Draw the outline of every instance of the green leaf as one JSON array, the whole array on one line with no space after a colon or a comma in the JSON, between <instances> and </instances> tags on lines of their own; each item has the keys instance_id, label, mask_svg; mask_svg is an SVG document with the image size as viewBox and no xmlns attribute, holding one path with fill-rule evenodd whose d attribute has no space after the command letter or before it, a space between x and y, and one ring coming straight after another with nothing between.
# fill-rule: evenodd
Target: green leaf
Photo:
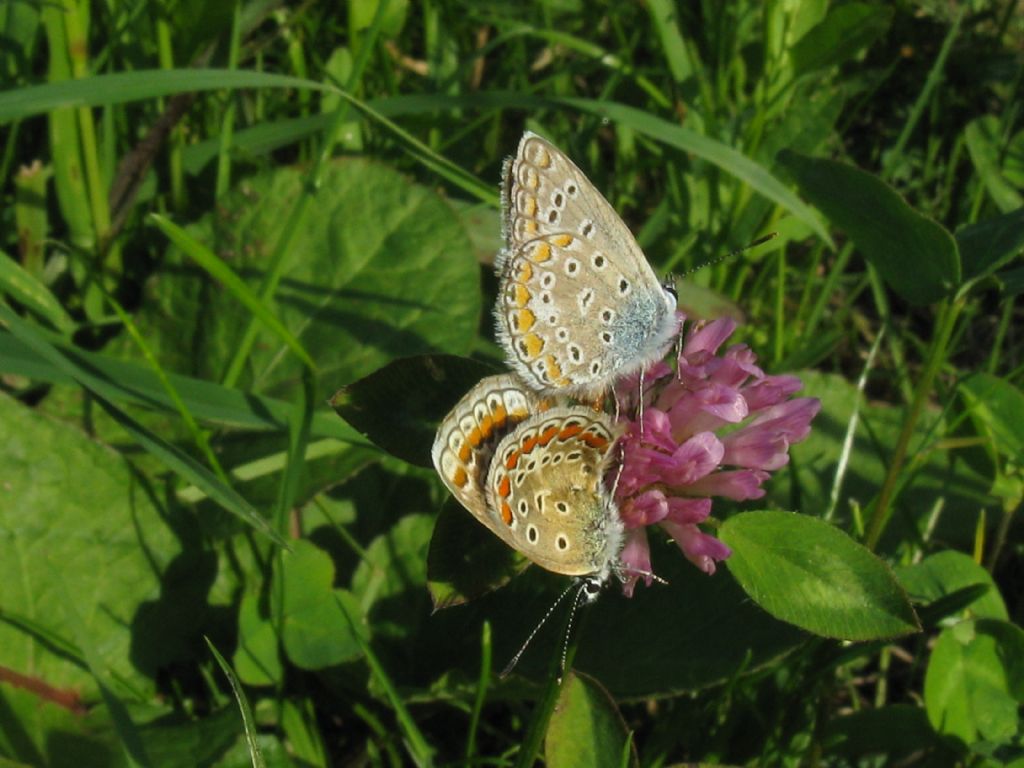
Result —
<instances>
[{"instance_id":1,"label":"green leaf","mask_svg":"<svg viewBox=\"0 0 1024 768\"><path fill-rule=\"evenodd\" d=\"M965 621L943 631L934 646L925 678L924 697L929 719L938 732L956 737L968 745L983 740L999 743L1009 741L1021 729L1018 708L1024 701L1024 631L1011 623L992 619L982 619L977 621Z\"/></svg>"},{"instance_id":2,"label":"green leaf","mask_svg":"<svg viewBox=\"0 0 1024 768\"><path fill-rule=\"evenodd\" d=\"M303 347L281 323L266 304L237 276L225 262L208 249L194 239L183 229L164 217L157 214L150 214L150 219L180 251L184 253L203 269L251 313L279 340L286 346L306 365L315 371L316 365Z\"/></svg>"},{"instance_id":3,"label":"green leaf","mask_svg":"<svg viewBox=\"0 0 1024 768\"><path fill-rule=\"evenodd\" d=\"M431 540L427 560L428 587L436 610L442 609L465 603L504 585L528 566L529 561L503 542L477 520L454 499L449 499L439 513Z\"/></svg>"},{"instance_id":4,"label":"green leaf","mask_svg":"<svg viewBox=\"0 0 1024 768\"><path fill-rule=\"evenodd\" d=\"M585 675L570 673L563 682L555 709L550 719L545 739L545 764L551 768L618 768L623 765L622 754L628 750L629 758L625 765L638 767L639 761L635 748L631 742L629 730L612 698L597 680Z\"/></svg>"},{"instance_id":5,"label":"green leaf","mask_svg":"<svg viewBox=\"0 0 1024 768\"><path fill-rule=\"evenodd\" d=\"M275 570L274 593L280 601L279 611L282 643L288 659L301 668L312 670L321 669L357 658L361 653L360 646L339 602L349 614L357 620L356 629L364 640L369 636L357 599L349 591L333 588L335 573L334 564L328 555L309 542L300 540L294 543L294 551L282 553L278 566Z\"/></svg>"},{"instance_id":6,"label":"green leaf","mask_svg":"<svg viewBox=\"0 0 1024 768\"><path fill-rule=\"evenodd\" d=\"M978 433L986 438L988 448L994 456L1003 456L1018 466L1024 465L1024 393L1004 378L982 372L971 375L960 383L957 392L964 402L970 417Z\"/></svg>"},{"instance_id":7,"label":"green leaf","mask_svg":"<svg viewBox=\"0 0 1024 768\"><path fill-rule=\"evenodd\" d=\"M112 695L126 702L145 700L155 694L153 675L158 664L189 658L194 645L187 640L207 618L208 572L190 567L176 583L188 593L177 592L178 607L192 618L189 626L162 624L156 632L152 623L174 563L190 559L180 552L181 536L196 536L194 516L180 510L155 508L155 497L123 457L67 424L52 421L0 393L0 419L4 436L0 443L0 464L3 468L0 511L0 642L4 666L28 673L76 701L97 699L98 688L74 642L93 638L95 667L102 668ZM7 714L25 728L24 754L48 754L59 738L82 739L82 755L90 754L106 742L90 730L109 728L109 713L84 721L69 704L42 706L37 695L8 688L3 695ZM81 621L75 622L66 608L71 603Z\"/></svg>"},{"instance_id":8,"label":"green leaf","mask_svg":"<svg viewBox=\"0 0 1024 768\"><path fill-rule=\"evenodd\" d=\"M259 686L266 686L279 683L283 676L283 667L279 652L280 639L271 617L262 615L260 611L261 599L258 594L248 593L243 596L239 606L238 625L238 644L233 657L233 665L239 678L248 685Z\"/></svg>"},{"instance_id":9,"label":"green leaf","mask_svg":"<svg viewBox=\"0 0 1024 768\"><path fill-rule=\"evenodd\" d=\"M67 334L74 330L75 324L63 307L50 291L31 274L5 253L0 250L0 295L7 294L22 305L50 323L56 329Z\"/></svg>"},{"instance_id":10,"label":"green leaf","mask_svg":"<svg viewBox=\"0 0 1024 768\"><path fill-rule=\"evenodd\" d=\"M807 156L785 149L779 156L779 162L791 172L804 195L826 215L831 222L850 236L863 256L870 261L893 290L912 304L928 304L950 295L961 285L960 259L956 242L950 233L933 220L916 212L898 193L874 175L840 162Z\"/></svg>"},{"instance_id":11,"label":"green leaf","mask_svg":"<svg viewBox=\"0 0 1024 768\"><path fill-rule=\"evenodd\" d=\"M964 137L969 155L977 173L990 197L1001 212L1006 213L1024 207L1024 198L1003 175L1001 158L1004 154L1004 144L1001 121L996 115L985 115L975 119L966 126Z\"/></svg>"},{"instance_id":12,"label":"green leaf","mask_svg":"<svg viewBox=\"0 0 1024 768\"><path fill-rule=\"evenodd\" d=\"M982 278L996 271L1019 257L1024 244L1024 206L1010 212L966 226L956 232L956 238L963 262L965 278L974 280Z\"/></svg>"},{"instance_id":13,"label":"green leaf","mask_svg":"<svg viewBox=\"0 0 1024 768\"><path fill-rule=\"evenodd\" d=\"M342 418L377 445L397 457L417 466L431 467L430 451L439 424L461 397L483 378L496 372L495 368L471 359L445 355L425 355L395 360L371 374L340 389L330 400L330 404Z\"/></svg>"},{"instance_id":14,"label":"green leaf","mask_svg":"<svg viewBox=\"0 0 1024 768\"><path fill-rule=\"evenodd\" d=\"M982 618L1007 619L1006 607L992 576L982 567L965 554L952 550L947 550L929 556L918 563L897 569L896 575L912 600L929 604L969 586L981 585L989 587L987 592L965 607L970 616Z\"/></svg>"},{"instance_id":15,"label":"green leaf","mask_svg":"<svg viewBox=\"0 0 1024 768\"><path fill-rule=\"evenodd\" d=\"M15 88L0 92L0 124L68 107L111 105L172 95L177 93L244 88L295 88L313 90L330 90L329 86L309 80L269 73L240 70L195 69L162 70L158 69L114 73Z\"/></svg>"},{"instance_id":16,"label":"green leaf","mask_svg":"<svg viewBox=\"0 0 1024 768\"><path fill-rule=\"evenodd\" d=\"M423 600L423 588L426 584L427 552L434 523L433 517L422 514L404 515L398 522L370 543L352 577L351 590L362 607L362 613L368 614L375 637L384 636L407 640L420 634L417 619Z\"/></svg>"},{"instance_id":17,"label":"green leaf","mask_svg":"<svg viewBox=\"0 0 1024 768\"><path fill-rule=\"evenodd\" d=\"M791 47L789 54L797 75L804 75L814 71L841 64L868 47L888 30L893 16L893 9L873 4L852 2L832 7L827 16L804 35Z\"/></svg>"},{"instance_id":18,"label":"green leaf","mask_svg":"<svg viewBox=\"0 0 1024 768\"><path fill-rule=\"evenodd\" d=\"M888 638L918 631L920 627L906 596L884 562L836 528L818 519L786 512L764 511L743 513L729 518L722 526L718 536L733 549L733 555L725 563L754 601L775 617L819 635L848 640L864 640Z\"/></svg>"},{"instance_id":19,"label":"green leaf","mask_svg":"<svg viewBox=\"0 0 1024 768\"><path fill-rule=\"evenodd\" d=\"M280 400L248 393L191 377L170 373L168 377L189 410L197 419L221 426L251 430L285 431L292 405ZM87 351L68 344L52 343L53 348L81 368L94 372L108 384L105 394L112 402L136 405L172 412L174 406L154 371L146 366ZM61 384L77 384L76 379L37 350L9 333L0 331L0 372L25 376L37 381ZM369 448L369 443L325 408L313 416L312 433L315 437L327 437Z\"/></svg>"},{"instance_id":20,"label":"green leaf","mask_svg":"<svg viewBox=\"0 0 1024 768\"><path fill-rule=\"evenodd\" d=\"M274 314L315 360L319 371L318 389L322 397L401 356L438 351L468 353L476 339L481 312L480 269L462 221L440 196L383 164L357 159L332 162L282 265L284 276L274 296ZM176 268L172 266L149 282L138 322L166 367L212 380L221 378L247 325L238 321L239 302L188 265ZM253 177L218 203L218 217L209 216L187 230L191 238L229 255L233 271L255 287L262 281L280 224L280 211L289 208L307 180L301 169L286 168ZM284 396L301 380L301 365L278 338L266 331L259 333L249 364L247 389Z\"/></svg>"}]
</instances>

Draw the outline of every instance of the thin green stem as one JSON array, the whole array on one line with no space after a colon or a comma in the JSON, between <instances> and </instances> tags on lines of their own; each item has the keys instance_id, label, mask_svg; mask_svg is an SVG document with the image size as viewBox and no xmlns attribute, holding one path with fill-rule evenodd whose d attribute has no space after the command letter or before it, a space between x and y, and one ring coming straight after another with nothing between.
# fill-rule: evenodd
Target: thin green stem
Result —
<instances>
[{"instance_id":1,"label":"thin green stem","mask_svg":"<svg viewBox=\"0 0 1024 768\"><path fill-rule=\"evenodd\" d=\"M228 102L221 124L220 138L218 154L215 195L219 201L229 189L231 181L231 161L230 152L232 144L236 110L236 94L229 92L227 96ZM236 0L234 7L229 54L227 68L234 71L238 65L241 31L241 4Z\"/></svg>"},{"instance_id":2,"label":"thin green stem","mask_svg":"<svg viewBox=\"0 0 1024 768\"><path fill-rule=\"evenodd\" d=\"M946 359L950 340L958 318L964 306L963 299L943 301L940 305L937 331L930 349L927 362L915 389L892 455L888 464L888 470L868 524L865 542L870 549L875 548L892 515L892 505L911 440L933 386L936 375Z\"/></svg>"},{"instance_id":3,"label":"thin green stem","mask_svg":"<svg viewBox=\"0 0 1024 768\"><path fill-rule=\"evenodd\" d=\"M489 622L484 621L481 633L481 661L479 678L470 718L465 755L467 764L471 764L476 754L476 737L492 671L492 657L491 630Z\"/></svg>"}]
</instances>

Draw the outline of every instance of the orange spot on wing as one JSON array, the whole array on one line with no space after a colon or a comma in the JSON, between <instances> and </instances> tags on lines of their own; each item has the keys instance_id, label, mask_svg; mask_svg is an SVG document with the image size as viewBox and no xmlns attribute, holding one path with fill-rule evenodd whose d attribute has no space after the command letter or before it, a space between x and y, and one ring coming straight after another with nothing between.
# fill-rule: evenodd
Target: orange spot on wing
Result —
<instances>
[{"instance_id":1,"label":"orange spot on wing","mask_svg":"<svg viewBox=\"0 0 1024 768\"><path fill-rule=\"evenodd\" d=\"M525 215L531 217L535 215L537 211L537 201L535 197L527 196L524 199L523 212Z\"/></svg>"},{"instance_id":2,"label":"orange spot on wing","mask_svg":"<svg viewBox=\"0 0 1024 768\"><path fill-rule=\"evenodd\" d=\"M511 492L511 484L509 475L504 475L498 485L498 493L503 498L507 498Z\"/></svg>"},{"instance_id":3,"label":"orange spot on wing","mask_svg":"<svg viewBox=\"0 0 1024 768\"><path fill-rule=\"evenodd\" d=\"M533 249L532 260L536 263L542 263L547 261L551 258L552 250L551 245L545 242L538 243Z\"/></svg>"},{"instance_id":4,"label":"orange spot on wing","mask_svg":"<svg viewBox=\"0 0 1024 768\"><path fill-rule=\"evenodd\" d=\"M520 282L526 283L530 281L533 275L533 266L531 262L524 259L520 264L519 270L517 278Z\"/></svg>"},{"instance_id":5,"label":"orange spot on wing","mask_svg":"<svg viewBox=\"0 0 1024 768\"><path fill-rule=\"evenodd\" d=\"M583 427L579 424L572 424L564 428L563 428L559 435L559 441L565 441L578 435L583 431Z\"/></svg>"},{"instance_id":6,"label":"orange spot on wing","mask_svg":"<svg viewBox=\"0 0 1024 768\"><path fill-rule=\"evenodd\" d=\"M469 444L474 448L478 447L481 443L483 438L479 429L480 428L474 428L467 437Z\"/></svg>"},{"instance_id":7,"label":"orange spot on wing","mask_svg":"<svg viewBox=\"0 0 1024 768\"><path fill-rule=\"evenodd\" d=\"M501 513L502 519L505 523L507 525L511 526L513 518L512 512L511 508L508 503L503 501L501 504Z\"/></svg>"},{"instance_id":8,"label":"orange spot on wing","mask_svg":"<svg viewBox=\"0 0 1024 768\"><path fill-rule=\"evenodd\" d=\"M541 446L547 446L558 434L559 430L557 426L551 426L538 437L538 441Z\"/></svg>"},{"instance_id":9,"label":"orange spot on wing","mask_svg":"<svg viewBox=\"0 0 1024 768\"><path fill-rule=\"evenodd\" d=\"M543 339L534 333L529 333L523 339L524 350L528 360L532 360L539 356L543 350L545 343Z\"/></svg>"},{"instance_id":10,"label":"orange spot on wing","mask_svg":"<svg viewBox=\"0 0 1024 768\"><path fill-rule=\"evenodd\" d=\"M459 460L463 463L468 463L471 457L472 451L468 443L467 442L463 442L459 450L458 456Z\"/></svg>"},{"instance_id":11,"label":"orange spot on wing","mask_svg":"<svg viewBox=\"0 0 1024 768\"><path fill-rule=\"evenodd\" d=\"M463 488L468 482L468 475L463 467L458 467L453 474L451 478L452 483L459 488Z\"/></svg>"},{"instance_id":12,"label":"orange spot on wing","mask_svg":"<svg viewBox=\"0 0 1024 768\"><path fill-rule=\"evenodd\" d=\"M522 309L518 311L518 317L519 331L524 333L529 331L535 323L536 318L533 312L527 309Z\"/></svg>"},{"instance_id":13,"label":"orange spot on wing","mask_svg":"<svg viewBox=\"0 0 1024 768\"><path fill-rule=\"evenodd\" d=\"M602 436L591 433L586 433L582 436L582 440L589 446L593 448L605 448L608 444L608 440Z\"/></svg>"},{"instance_id":14,"label":"orange spot on wing","mask_svg":"<svg viewBox=\"0 0 1024 768\"><path fill-rule=\"evenodd\" d=\"M485 439L489 438L493 431L493 418L489 415L485 415L480 422L480 430L483 437Z\"/></svg>"},{"instance_id":15,"label":"orange spot on wing","mask_svg":"<svg viewBox=\"0 0 1024 768\"><path fill-rule=\"evenodd\" d=\"M513 289L513 303L518 307L525 307L531 297L529 290L524 285L516 284Z\"/></svg>"},{"instance_id":16,"label":"orange spot on wing","mask_svg":"<svg viewBox=\"0 0 1024 768\"><path fill-rule=\"evenodd\" d=\"M500 429L505 425L508 414L504 406L498 405L494 409L492 416L495 428Z\"/></svg>"},{"instance_id":17,"label":"orange spot on wing","mask_svg":"<svg viewBox=\"0 0 1024 768\"><path fill-rule=\"evenodd\" d=\"M556 358L552 355L548 355L546 358L546 370L551 379L560 383L563 378L561 369Z\"/></svg>"},{"instance_id":18,"label":"orange spot on wing","mask_svg":"<svg viewBox=\"0 0 1024 768\"><path fill-rule=\"evenodd\" d=\"M569 246L574 240L574 236L567 234L564 234L553 237L553 241L556 246L564 248Z\"/></svg>"},{"instance_id":19,"label":"orange spot on wing","mask_svg":"<svg viewBox=\"0 0 1024 768\"><path fill-rule=\"evenodd\" d=\"M521 455L519 451L513 451L509 456L507 460L505 465L507 469L511 471L517 467L518 462L520 455Z\"/></svg>"}]
</instances>

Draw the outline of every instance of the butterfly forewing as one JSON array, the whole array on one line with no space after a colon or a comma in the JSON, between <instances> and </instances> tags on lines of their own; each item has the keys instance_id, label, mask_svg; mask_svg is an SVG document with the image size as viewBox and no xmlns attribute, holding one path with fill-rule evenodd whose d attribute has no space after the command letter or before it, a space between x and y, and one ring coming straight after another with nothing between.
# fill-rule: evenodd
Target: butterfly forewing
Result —
<instances>
[{"instance_id":1,"label":"butterfly forewing","mask_svg":"<svg viewBox=\"0 0 1024 768\"><path fill-rule=\"evenodd\" d=\"M615 438L607 417L584 407L560 407L532 417L519 425L499 443L486 478L487 510L494 519L492 526L506 542L541 566L554 572L575 576L592 575L605 579L621 545L622 525L610 493L603 483Z\"/></svg>"},{"instance_id":2,"label":"butterfly forewing","mask_svg":"<svg viewBox=\"0 0 1024 768\"><path fill-rule=\"evenodd\" d=\"M461 504L494 531L491 518L487 513L487 502L483 489L483 484L496 447L500 440L537 410L538 403L534 394L523 387L515 376L507 374L484 378L466 394L444 419L437 431L431 453L434 466L446 486Z\"/></svg>"},{"instance_id":3,"label":"butterfly forewing","mask_svg":"<svg viewBox=\"0 0 1024 768\"><path fill-rule=\"evenodd\" d=\"M498 259L500 293L496 308L498 335L515 370L535 389L585 395L600 394L619 378L661 357L676 333L675 298L663 289L628 228L575 164L549 142L529 132L522 138L517 155L505 169L504 192L506 249Z\"/></svg>"}]
</instances>

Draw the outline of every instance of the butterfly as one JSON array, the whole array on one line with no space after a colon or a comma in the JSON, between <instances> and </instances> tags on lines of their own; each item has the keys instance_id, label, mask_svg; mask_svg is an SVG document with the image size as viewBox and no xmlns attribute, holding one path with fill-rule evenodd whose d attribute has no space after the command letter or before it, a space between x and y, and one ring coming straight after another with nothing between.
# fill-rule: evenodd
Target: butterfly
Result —
<instances>
[{"instance_id":1,"label":"butterfly","mask_svg":"<svg viewBox=\"0 0 1024 768\"><path fill-rule=\"evenodd\" d=\"M444 484L461 504L500 539L541 567L559 574L582 577L596 593L612 573L620 573L619 556L623 543L623 526L612 492L604 482L616 452L611 451L618 437L609 416L584 406L558 405L545 409L543 401L510 373L484 378L458 402L439 426L431 451L433 463Z\"/></svg>"},{"instance_id":2,"label":"butterfly","mask_svg":"<svg viewBox=\"0 0 1024 768\"><path fill-rule=\"evenodd\" d=\"M679 332L674 288L660 283L626 225L578 167L556 147L538 135L526 131L515 156L506 162L503 174L503 223L505 246L495 262L500 287L495 312L497 336L515 373L532 389L547 395L562 394L589 401L597 400L620 379L642 370L663 357Z\"/></svg>"}]
</instances>

